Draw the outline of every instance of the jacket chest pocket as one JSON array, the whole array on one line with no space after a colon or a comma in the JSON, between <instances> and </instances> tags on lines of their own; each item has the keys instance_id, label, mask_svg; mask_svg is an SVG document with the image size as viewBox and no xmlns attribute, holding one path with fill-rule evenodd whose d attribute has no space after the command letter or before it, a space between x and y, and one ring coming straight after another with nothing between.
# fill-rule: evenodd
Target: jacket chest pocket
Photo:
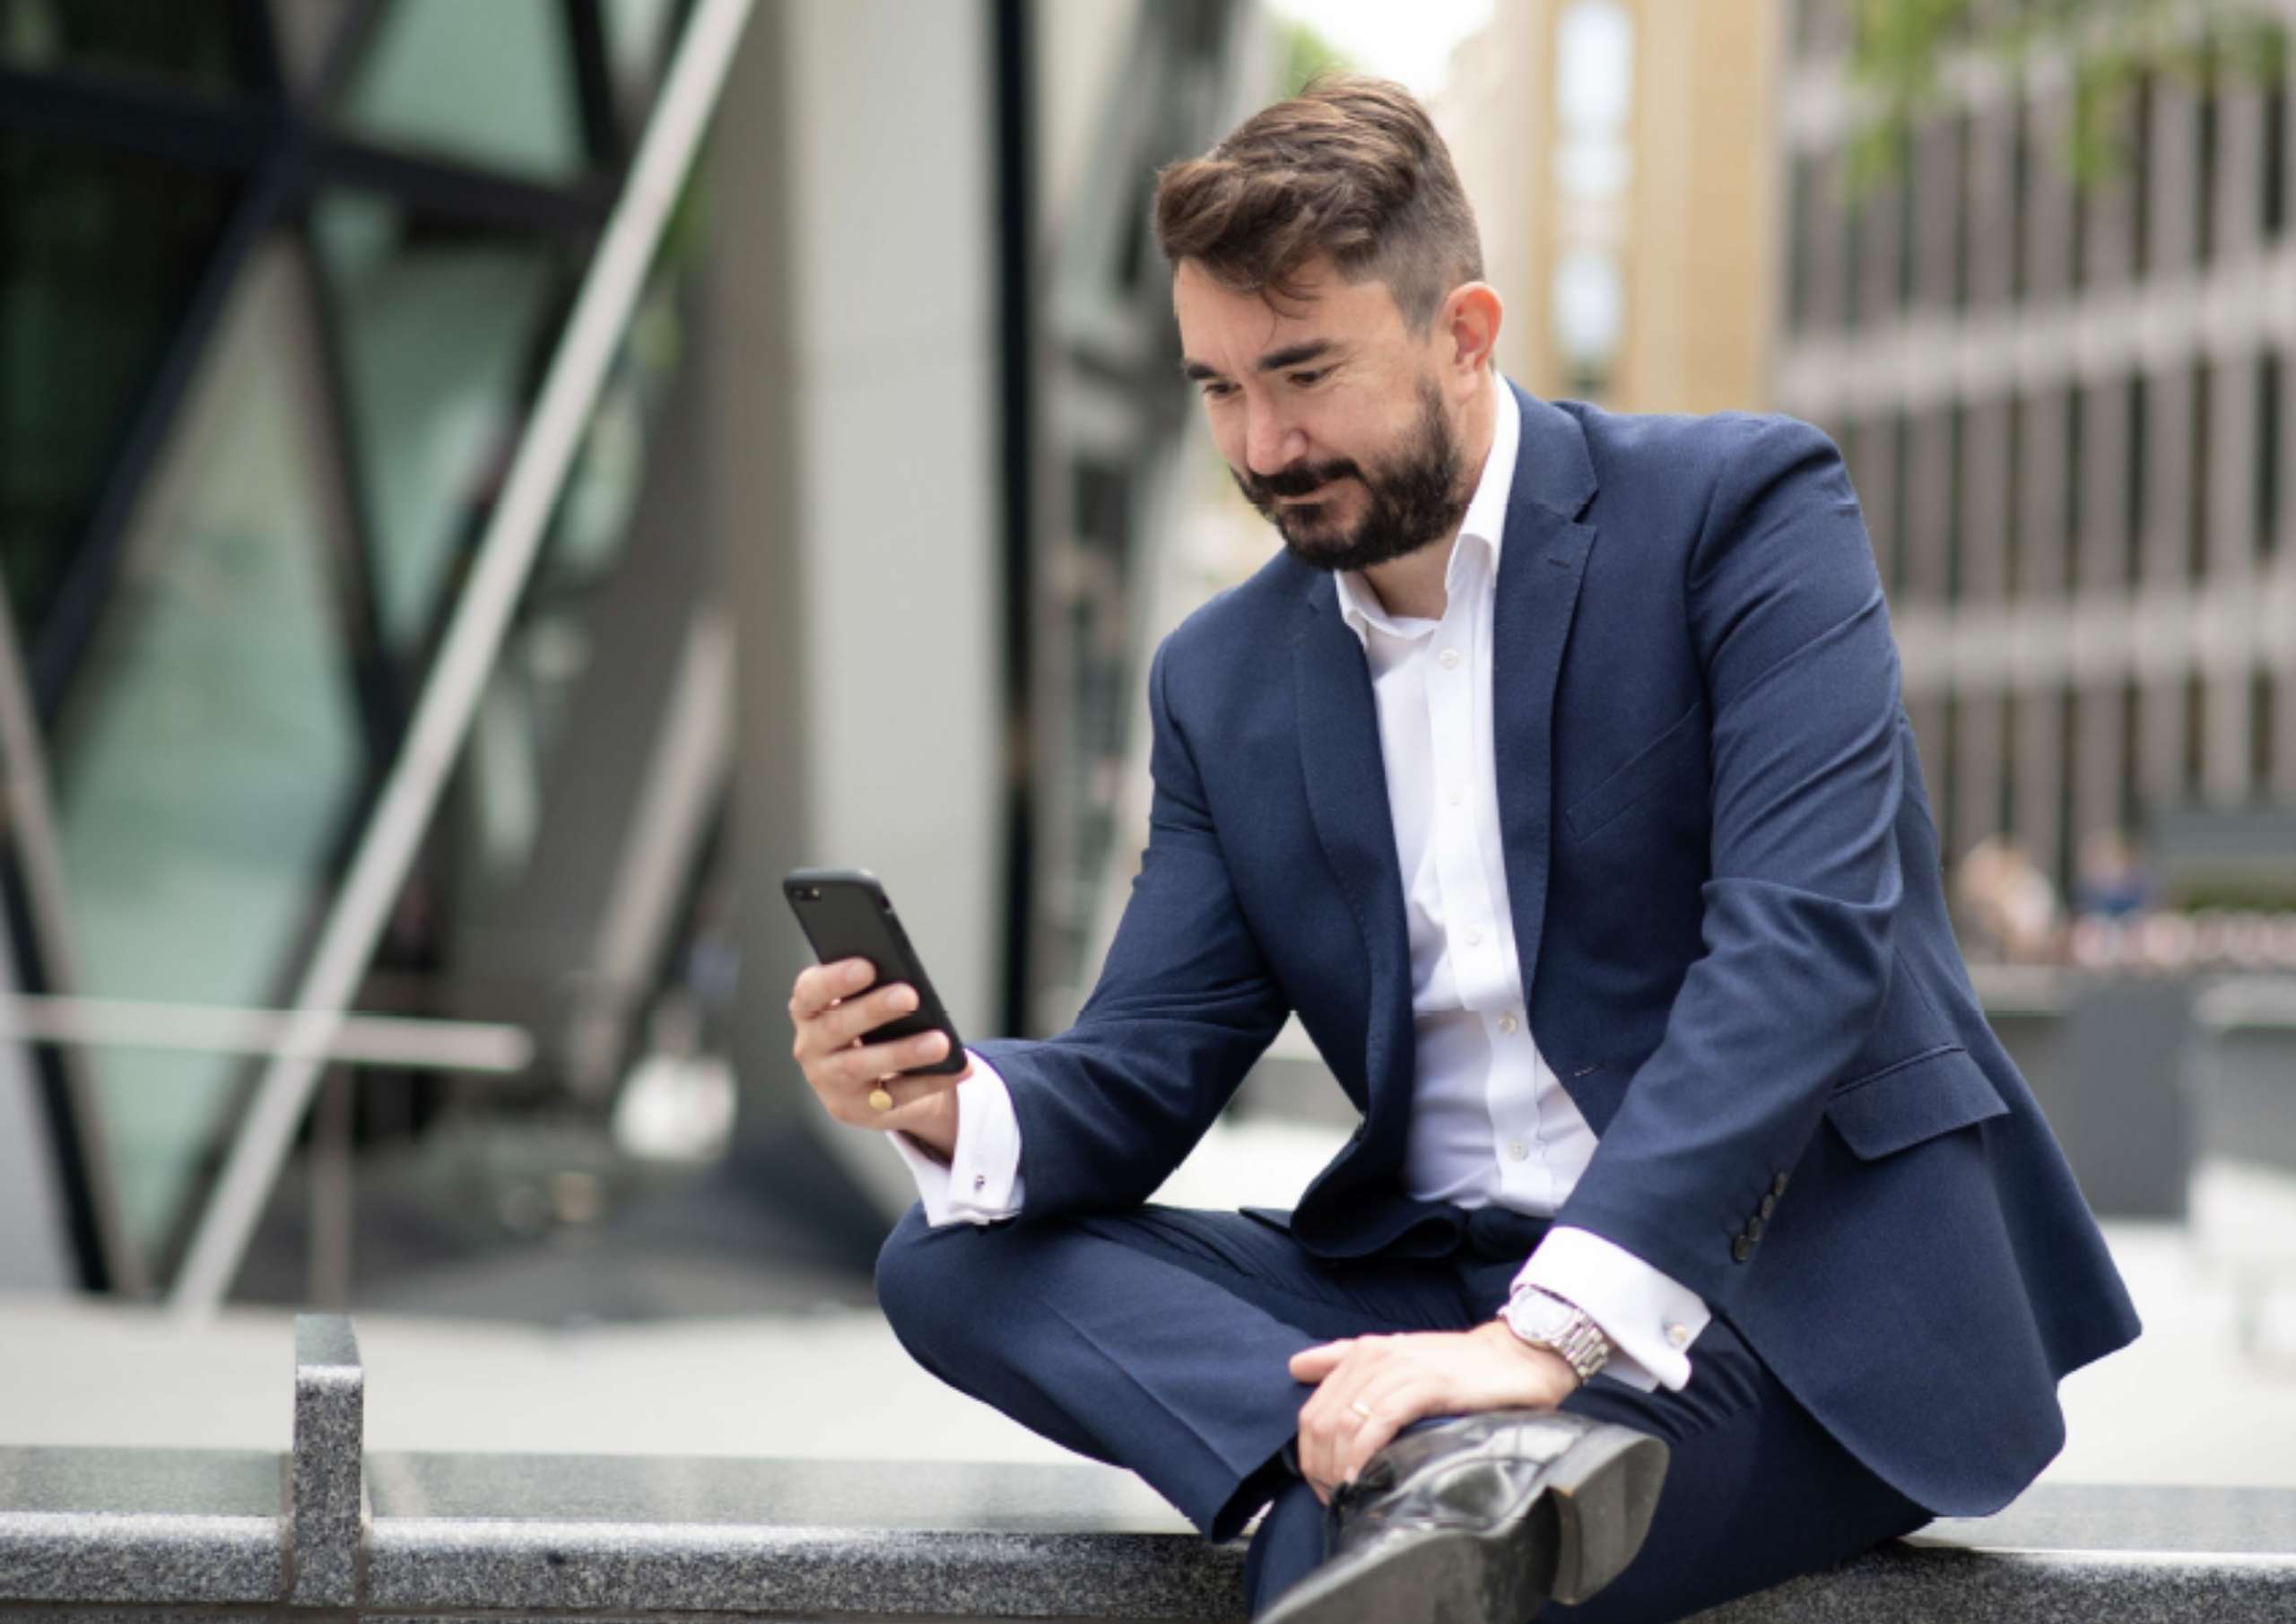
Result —
<instances>
[{"instance_id":1,"label":"jacket chest pocket","mask_svg":"<svg viewBox=\"0 0 2296 1624\"><path fill-rule=\"evenodd\" d=\"M1620 819L1661 786L1693 780L1700 784L1703 808L1704 760L1708 747L1705 705L1700 699L1657 736L1564 810L1563 819L1573 841L1585 841Z\"/></svg>"}]
</instances>

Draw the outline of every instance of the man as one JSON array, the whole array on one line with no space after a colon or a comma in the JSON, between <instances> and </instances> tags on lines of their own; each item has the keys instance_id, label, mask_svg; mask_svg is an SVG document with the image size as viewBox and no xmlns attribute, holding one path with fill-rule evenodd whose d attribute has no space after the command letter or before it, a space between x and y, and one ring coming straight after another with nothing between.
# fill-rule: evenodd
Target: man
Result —
<instances>
[{"instance_id":1,"label":"man","mask_svg":"<svg viewBox=\"0 0 2296 1624\"><path fill-rule=\"evenodd\" d=\"M1517 391L1492 366L1501 316L1449 158L1419 106L1395 85L1335 77L1253 117L1211 153L1161 175L1155 209L1189 376L1238 484L1282 534L1283 552L1168 638L1149 672L1154 792L1150 845L1096 992L1065 1034L979 1046L961 1082L893 1076L939 1049L860 1041L912 997L850 965L808 969L794 989L795 1054L833 1116L894 1133L924 1195L883 1250L879 1295L896 1332L926 1367L1065 1446L1136 1471L1210 1535L1230 1536L1265 1507L1248 1568L1253 1611L1289 1620L1488 1619L1555 1618L1671 1619L1844 1558L1931 1518L1997 1509L2062 1446L2057 1379L2135 1335L2134 1311L2032 1099L1978 1010L1954 943L1884 604L1857 505L1832 444L1787 418L1621 416ZM1363 1120L1293 1212L1193 1213L1143 1206L1295 1012ZM1646 1541L1597 1515L1657 1495Z\"/></svg>"}]
</instances>

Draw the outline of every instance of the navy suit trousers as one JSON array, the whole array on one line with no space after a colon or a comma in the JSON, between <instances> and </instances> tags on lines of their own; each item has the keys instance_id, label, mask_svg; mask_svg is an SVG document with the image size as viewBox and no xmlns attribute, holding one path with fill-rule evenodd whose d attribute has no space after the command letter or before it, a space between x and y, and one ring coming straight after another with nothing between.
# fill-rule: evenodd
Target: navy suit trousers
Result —
<instances>
[{"instance_id":1,"label":"navy suit trousers","mask_svg":"<svg viewBox=\"0 0 2296 1624\"><path fill-rule=\"evenodd\" d=\"M1210 1538L1232 1538L1265 1507L1247 1561L1253 1615L1324 1559L1323 1508L1283 1459L1309 1388L1287 1374L1290 1356L1318 1342L1363 1334L1467 1329L1495 1315L1544 1222L1491 1208L1469 1215L1465 1243L1448 1258L1316 1259L1285 1231L1239 1213L1146 1206L1126 1212L1024 1224L930 1228L914 1207L887 1240L877 1267L880 1304L905 1348L937 1376L1068 1449L1135 1472ZM1561 1407L1657 1435L1670 1444L1672 1459L1649 1539L1626 1572L1583 1607L1548 1604L1539 1620L1609 1624L1673 1619L1834 1563L1929 1521L1931 1514L1874 1476L1823 1432L1718 1314L1691 1350L1692 1377L1683 1391L1642 1393L1604 1374L1573 1394Z\"/></svg>"}]
</instances>

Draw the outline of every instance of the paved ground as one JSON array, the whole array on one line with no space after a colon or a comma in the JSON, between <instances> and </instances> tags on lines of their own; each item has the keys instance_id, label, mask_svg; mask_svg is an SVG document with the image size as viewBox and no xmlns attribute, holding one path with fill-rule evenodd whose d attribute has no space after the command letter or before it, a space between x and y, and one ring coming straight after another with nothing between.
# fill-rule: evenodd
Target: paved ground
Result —
<instances>
[{"instance_id":1,"label":"paved ground","mask_svg":"<svg viewBox=\"0 0 2296 1624\"><path fill-rule=\"evenodd\" d=\"M874 1312L826 1299L819 1309L551 1327L394 1311L361 1311L357 1326L369 1367L369 1438L374 1448L1005 1460L1067 1458L993 1412L947 1392L911 1365ZM2229 1281L2200 1266L2189 1237L2176 1226L2110 1224L2107 1233L2149 1327L2137 1345L2066 1382L2071 1441L2048 1475L2055 1481L2296 1486L2296 1276L2266 1307L2260 1354L2240 1351ZM291 1310L238 1307L203 1325L181 1325L159 1310L0 1296L0 1443L284 1448L288 1438ZM1327 1144L1320 1131L1239 1128L1211 1144L1166 1194L1180 1201L1286 1200Z\"/></svg>"}]
</instances>

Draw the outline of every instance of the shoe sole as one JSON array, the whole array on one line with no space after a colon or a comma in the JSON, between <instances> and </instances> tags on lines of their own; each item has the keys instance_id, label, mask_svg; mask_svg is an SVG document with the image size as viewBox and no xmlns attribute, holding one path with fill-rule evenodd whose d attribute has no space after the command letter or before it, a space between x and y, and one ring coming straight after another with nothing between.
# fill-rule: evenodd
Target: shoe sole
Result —
<instances>
[{"instance_id":1,"label":"shoe sole","mask_svg":"<svg viewBox=\"0 0 2296 1624\"><path fill-rule=\"evenodd\" d=\"M1605 1425L1590 1430L1547 1467L1539 1490L1522 1517L1498 1529L1438 1532L1379 1545L1326 1564L1300 1580L1263 1617L1263 1624L1524 1624L1549 1599L1577 1605L1615 1578L1638 1554L1652 1520L1669 1456L1664 1441L1619 1426ZM1552 1522L1552 1539L1524 1541L1525 1528L1544 1518Z\"/></svg>"}]
</instances>

